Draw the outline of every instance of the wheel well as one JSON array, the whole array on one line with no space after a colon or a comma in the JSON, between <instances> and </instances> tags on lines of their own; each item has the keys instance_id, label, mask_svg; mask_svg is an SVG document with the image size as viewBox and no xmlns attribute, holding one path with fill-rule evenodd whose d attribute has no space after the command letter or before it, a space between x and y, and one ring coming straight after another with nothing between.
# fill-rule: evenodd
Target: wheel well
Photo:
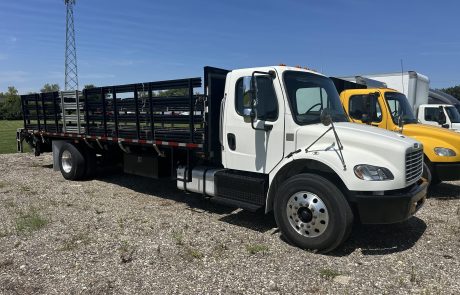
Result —
<instances>
[{"instance_id":1,"label":"wheel well","mask_svg":"<svg viewBox=\"0 0 460 295\"><path fill-rule=\"evenodd\" d=\"M342 180L333 169L326 165L318 161L309 159L302 159L300 160L296 160L286 165L277 173L270 186L267 198L266 206L265 211L267 213L273 210L273 204L277 191L283 182L293 176L303 173L311 173L319 175L323 177L336 184L339 190L341 190L344 195L348 197L348 190Z\"/></svg>"}]
</instances>

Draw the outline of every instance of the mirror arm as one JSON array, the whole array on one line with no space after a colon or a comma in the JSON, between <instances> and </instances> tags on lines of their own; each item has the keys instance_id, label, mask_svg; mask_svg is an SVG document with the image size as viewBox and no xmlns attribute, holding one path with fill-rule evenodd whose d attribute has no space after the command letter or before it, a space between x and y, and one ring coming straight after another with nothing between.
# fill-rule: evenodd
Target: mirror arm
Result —
<instances>
[{"instance_id":1,"label":"mirror arm","mask_svg":"<svg viewBox=\"0 0 460 295\"><path fill-rule=\"evenodd\" d=\"M273 129L273 125L269 124L268 125L264 123L264 127L263 128L259 128L254 126L254 120L251 120L251 125L252 129L256 130L265 131L265 132L270 131Z\"/></svg>"}]
</instances>

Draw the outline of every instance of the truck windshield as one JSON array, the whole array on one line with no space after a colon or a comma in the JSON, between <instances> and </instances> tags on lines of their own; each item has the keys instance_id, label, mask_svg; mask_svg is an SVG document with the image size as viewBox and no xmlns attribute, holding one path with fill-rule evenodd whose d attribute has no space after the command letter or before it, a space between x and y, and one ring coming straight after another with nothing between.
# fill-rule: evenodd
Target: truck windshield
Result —
<instances>
[{"instance_id":1,"label":"truck windshield","mask_svg":"<svg viewBox=\"0 0 460 295\"><path fill-rule=\"evenodd\" d=\"M399 117L402 115L403 123L405 124L416 123L418 122L414 115L405 95L401 93L395 92L385 92L385 99L389 108L394 124L398 124Z\"/></svg>"},{"instance_id":2,"label":"truck windshield","mask_svg":"<svg viewBox=\"0 0 460 295\"><path fill-rule=\"evenodd\" d=\"M293 116L297 124L302 125L313 124L320 123L320 114L323 109L328 108L334 122L344 122L348 121L346 117L336 89L333 83L329 78L314 74L305 72L291 71L284 72L284 81Z\"/></svg>"},{"instance_id":3,"label":"truck windshield","mask_svg":"<svg viewBox=\"0 0 460 295\"><path fill-rule=\"evenodd\" d=\"M460 114L456 108L452 106L448 107L445 107L446 112L449 117L451 122L454 123L460 123Z\"/></svg>"}]
</instances>

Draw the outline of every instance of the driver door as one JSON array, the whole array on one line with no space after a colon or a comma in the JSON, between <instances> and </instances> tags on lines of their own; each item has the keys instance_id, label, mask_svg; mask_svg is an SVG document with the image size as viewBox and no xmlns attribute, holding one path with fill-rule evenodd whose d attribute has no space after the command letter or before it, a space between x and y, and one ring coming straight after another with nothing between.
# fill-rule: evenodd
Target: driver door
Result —
<instances>
[{"instance_id":1,"label":"driver door","mask_svg":"<svg viewBox=\"0 0 460 295\"><path fill-rule=\"evenodd\" d=\"M224 164L226 168L267 174L282 160L284 153L284 100L280 86L279 75L273 78L261 75L257 77L258 100L257 111L257 117L253 124L258 130L253 129L250 122L243 117L243 111L250 103L247 93L244 88L244 82L245 78L251 77L253 70L247 69L232 72L231 86L227 89L227 95L224 112L223 145ZM262 130L264 125L272 127L269 131ZM270 67L261 71L273 70Z\"/></svg>"}]
</instances>

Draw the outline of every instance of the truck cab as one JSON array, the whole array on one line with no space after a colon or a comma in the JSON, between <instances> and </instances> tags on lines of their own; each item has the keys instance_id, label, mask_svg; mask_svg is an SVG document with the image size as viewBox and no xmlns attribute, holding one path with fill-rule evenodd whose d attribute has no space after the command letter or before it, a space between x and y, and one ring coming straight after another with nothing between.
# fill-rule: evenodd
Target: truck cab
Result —
<instances>
[{"instance_id":1,"label":"truck cab","mask_svg":"<svg viewBox=\"0 0 460 295\"><path fill-rule=\"evenodd\" d=\"M414 115L405 95L395 90L387 88L368 88L364 89L349 89L341 91L340 98L345 110L349 116L350 121L357 123L361 123L396 132L402 135L413 138L421 142L424 148L424 152L425 170L432 182L434 184L444 181L456 180L460 179L460 134L451 131L446 129L419 123L417 119Z\"/></svg>"},{"instance_id":2,"label":"truck cab","mask_svg":"<svg viewBox=\"0 0 460 295\"><path fill-rule=\"evenodd\" d=\"M444 128L449 129L456 132L460 132L460 114L457 109L453 105L441 104L424 104L419 106L418 113L418 120L423 124L435 126Z\"/></svg>"},{"instance_id":3,"label":"truck cab","mask_svg":"<svg viewBox=\"0 0 460 295\"><path fill-rule=\"evenodd\" d=\"M396 133L350 123L341 105L338 94L331 79L312 71L295 67L274 66L233 70L226 75L220 117L220 137L223 172L217 172L213 180L216 189L214 198L218 198L221 190L226 198L249 203L251 196L244 192L247 186L262 194L255 198L263 201L266 212L274 211L278 225L289 240L308 249L328 236L322 227L314 228L311 223L312 212L327 212L331 222L335 214L342 215L341 222L348 226L353 218L365 223L392 223L407 219L423 203L427 180L422 179L422 145L418 142ZM339 231L333 234L342 239L349 234ZM323 120L325 110L328 114L329 124ZM330 210L324 211L326 204L330 204ZM221 181L222 173L228 181ZM408 165L408 161L421 164ZM251 178L260 180L249 183Z\"/></svg>"}]
</instances>

